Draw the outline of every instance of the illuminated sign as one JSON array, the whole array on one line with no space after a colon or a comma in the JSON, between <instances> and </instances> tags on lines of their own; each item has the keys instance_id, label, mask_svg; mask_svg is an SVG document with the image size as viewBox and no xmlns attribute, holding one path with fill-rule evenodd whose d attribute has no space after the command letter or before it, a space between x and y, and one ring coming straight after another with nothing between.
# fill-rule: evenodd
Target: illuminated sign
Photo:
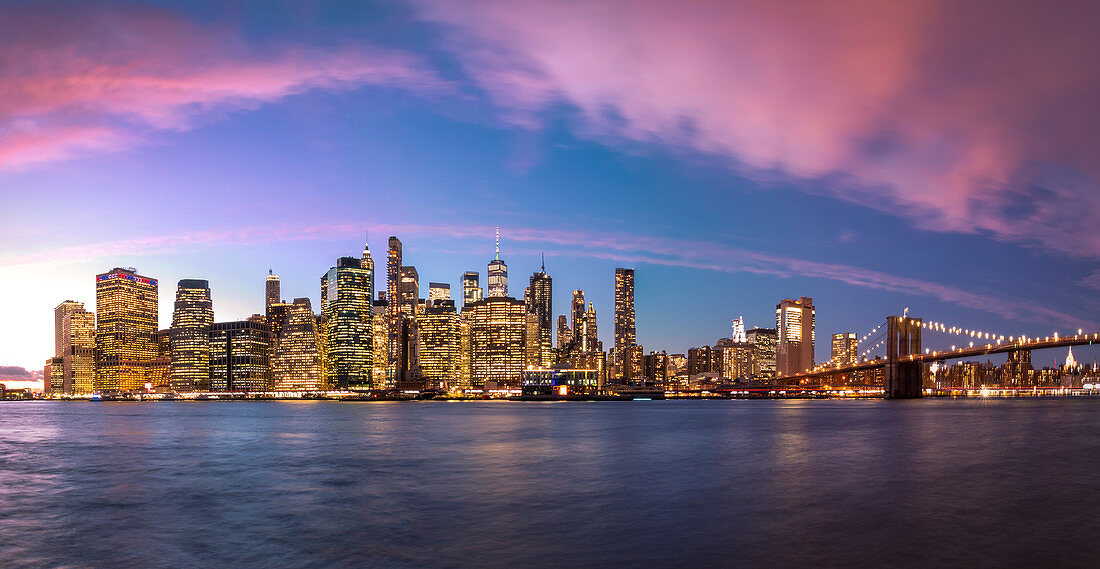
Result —
<instances>
[{"instance_id":1,"label":"illuminated sign","mask_svg":"<svg viewBox=\"0 0 1100 569\"><path fill-rule=\"evenodd\" d=\"M109 279L120 278L143 284L154 286L157 286L157 280L124 273L109 273L107 274L97 276L97 282L109 280Z\"/></svg>"}]
</instances>

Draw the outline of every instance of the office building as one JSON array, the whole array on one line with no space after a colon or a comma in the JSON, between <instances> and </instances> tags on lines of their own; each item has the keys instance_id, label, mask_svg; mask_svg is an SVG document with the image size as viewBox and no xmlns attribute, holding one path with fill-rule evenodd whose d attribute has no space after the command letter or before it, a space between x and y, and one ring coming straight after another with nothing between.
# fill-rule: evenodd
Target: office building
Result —
<instances>
[{"instance_id":1,"label":"office building","mask_svg":"<svg viewBox=\"0 0 1100 569\"><path fill-rule=\"evenodd\" d=\"M271 359L273 340L270 327L261 319L251 318L244 321L215 323L211 326L210 337L210 348L211 390L216 391L243 392L268 391L274 387Z\"/></svg>"},{"instance_id":2,"label":"office building","mask_svg":"<svg viewBox=\"0 0 1100 569\"><path fill-rule=\"evenodd\" d=\"M464 321L469 322L471 383L476 387L483 387L488 381L499 385L518 385L521 371L525 368L526 311L523 301L508 297L491 297L471 304L463 314Z\"/></svg>"},{"instance_id":3,"label":"office building","mask_svg":"<svg viewBox=\"0 0 1100 569\"><path fill-rule=\"evenodd\" d=\"M669 358L665 351L657 352L655 351L643 357L643 376L646 382L657 385L667 385L669 378Z\"/></svg>"},{"instance_id":4,"label":"office building","mask_svg":"<svg viewBox=\"0 0 1100 569\"><path fill-rule=\"evenodd\" d=\"M811 298L802 296L799 300L785 299L776 306L776 322L778 337L776 356L777 375L781 377L800 373L811 369L814 365L815 323L815 310Z\"/></svg>"},{"instance_id":5,"label":"office building","mask_svg":"<svg viewBox=\"0 0 1100 569\"><path fill-rule=\"evenodd\" d=\"M324 383L337 389L369 389L372 385L373 340L372 298L369 272L362 268L362 259L353 257L342 257L321 279L321 331L324 349Z\"/></svg>"},{"instance_id":6,"label":"office building","mask_svg":"<svg viewBox=\"0 0 1100 569\"><path fill-rule=\"evenodd\" d=\"M545 272L545 264L542 269L532 275L525 293L525 304L527 313L535 318L536 329L532 339L534 343L528 345L528 351L532 354L531 365L549 367L553 358L553 350L552 346L553 338L552 319L553 315L552 300L552 277Z\"/></svg>"},{"instance_id":7,"label":"office building","mask_svg":"<svg viewBox=\"0 0 1100 569\"><path fill-rule=\"evenodd\" d=\"M415 316L418 309L420 293L419 284L419 276L417 270L414 266L401 266L399 272L398 296L399 308L399 312L411 316Z\"/></svg>"},{"instance_id":8,"label":"office building","mask_svg":"<svg viewBox=\"0 0 1100 569\"><path fill-rule=\"evenodd\" d=\"M777 333L776 329L760 328L753 328L746 332L747 341L754 346L754 356L756 361L754 365L754 376L761 379L774 379L776 375L776 363Z\"/></svg>"},{"instance_id":9,"label":"office building","mask_svg":"<svg viewBox=\"0 0 1100 569\"><path fill-rule=\"evenodd\" d=\"M467 271L462 274L463 298L463 305L464 307L483 298L483 292L479 283L479 273L475 271Z\"/></svg>"},{"instance_id":10,"label":"office building","mask_svg":"<svg viewBox=\"0 0 1100 569\"><path fill-rule=\"evenodd\" d=\"M614 309L615 337L615 350L617 351L636 344L635 315L634 299L635 289L635 278L634 269L624 268L616 268L615 273L615 305Z\"/></svg>"},{"instance_id":11,"label":"office building","mask_svg":"<svg viewBox=\"0 0 1100 569\"><path fill-rule=\"evenodd\" d=\"M836 365L844 365L856 362L858 351L857 333L851 332L841 333L833 334L831 340L831 362Z\"/></svg>"},{"instance_id":12,"label":"office building","mask_svg":"<svg viewBox=\"0 0 1100 569\"><path fill-rule=\"evenodd\" d=\"M270 269L265 281L265 313L270 312L271 308L274 304L281 303L281 291L280 278Z\"/></svg>"},{"instance_id":13,"label":"office building","mask_svg":"<svg viewBox=\"0 0 1100 569\"><path fill-rule=\"evenodd\" d=\"M156 356L156 335L158 328L158 284L156 279L141 275L133 268L116 268L96 276L96 362L95 391L141 390L149 379L151 363Z\"/></svg>"},{"instance_id":14,"label":"office building","mask_svg":"<svg viewBox=\"0 0 1100 569\"><path fill-rule=\"evenodd\" d=\"M93 314L85 310L82 302L67 300L55 307L55 356L61 359L60 365L61 381L60 387L49 383L45 385L52 392L59 390L66 394L84 395L94 392L95 362L95 319Z\"/></svg>"},{"instance_id":15,"label":"office building","mask_svg":"<svg viewBox=\"0 0 1100 569\"><path fill-rule=\"evenodd\" d=\"M437 300L451 300L450 284L446 283L429 282L429 289L427 306L431 306Z\"/></svg>"},{"instance_id":16,"label":"office building","mask_svg":"<svg viewBox=\"0 0 1100 569\"><path fill-rule=\"evenodd\" d=\"M500 251L499 226L496 233L496 253L495 258L488 263L487 278L488 287L487 290L487 297L508 297L508 275L507 266L500 257Z\"/></svg>"},{"instance_id":17,"label":"office building","mask_svg":"<svg viewBox=\"0 0 1100 569\"><path fill-rule=\"evenodd\" d=\"M208 281L199 279L183 279L178 282L170 331L170 386L175 391L208 391L210 387L210 332L213 319L212 303Z\"/></svg>"},{"instance_id":18,"label":"office building","mask_svg":"<svg viewBox=\"0 0 1100 569\"><path fill-rule=\"evenodd\" d=\"M568 317L563 314L558 316L557 327L557 347L559 351L563 351L568 347L572 340L572 333L568 323Z\"/></svg>"},{"instance_id":19,"label":"office building","mask_svg":"<svg viewBox=\"0 0 1100 569\"><path fill-rule=\"evenodd\" d=\"M425 307L424 311L416 316L417 329L419 342L419 366L421 378L427 388L452 389L458 384L460 360L459 356L460 342L459 317L456 311L454 301L449 299L439 299Z\"/></svg>"},{"instance_id":20,"label":"office building","mask_svg":"<svg viewBox=\"0 0 1100 569\"><path fill-rule=\"evenodd\" d=\"M393 387L393 377L392 373L393 367L389 365L390 360L389 343L389 329L388 301L383 298L373 302L372 328L373 332L372 346L373 350L372 365L372 385L374 389L381 389ZM384 290L381 295L385 296Z\"/></svg>"},{"instance_id":21,"label":"office building","mask_svg":"<svg viewBox=\"0 0 1100 569\"><path fill-rule=\"evenodd\" d=\"M571 341L579 346L583 343L583 331L585 316L585 302L583 290L573 290L570 306L572 331L572 336Z\"/></svg>"},{"instance_id":22,"label":"office building","mask_svg":"<svg viewBox=\"0 0 1100 569\"><path fill-rule=\"evenodd\" d=\"M282 391L321 390L324 386L322 371L322 358L323 350L316 317L312 310L309 298L296 298L287 308L281 334L276 338L272 362L275 390Z\"/></svg>"}]
</instances>

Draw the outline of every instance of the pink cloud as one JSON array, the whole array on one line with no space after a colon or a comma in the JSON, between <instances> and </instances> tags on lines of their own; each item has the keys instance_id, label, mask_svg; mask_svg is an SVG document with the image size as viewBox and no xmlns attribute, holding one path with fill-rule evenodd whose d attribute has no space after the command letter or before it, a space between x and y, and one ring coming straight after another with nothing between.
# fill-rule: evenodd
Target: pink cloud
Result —
<instances>
[{"instance_id":1,"label":"pink cloud","mask_svg":"<svg viewBox=\"0 0 1100 569\"><path fill-rule=\"evenodd\" d=\"M1071 254L1100 258L1100 229L1090 221L1100 214L1100 119L1094 108L1100 97L1100 37L1093 31L1100 5L1057 6L1044 3L879 2L874 0L766 2L657 1L608 2L479 0L420 2L421 15L450 29L450 42L472 75L503 109L508 122L536 129L546 108L564 101L577 109L580 134L612 142L621 139L678 146L734 158L740 173L767 181L802 181L804 188L912 219L927 230L986 233L998 239L1034 243Z\"/></svg>"},{"instance_id":2,"label":"pink cloud","mask_svg":"<svg viewBox=\"0 0 1100 569\"><path fill-rule=\"evenodd\" d=\"M302 46L265 46L248 44L237 32L224 26L195 24L168 10L142 7L109 10L72 7L59 11L42 5L6 9L0 27L5 44L0 53L0 168L59 159L94 150L112 150L134 144L153 130L189 130L208 112L250 108L312 89L349 90L365 84L391 85L424 93L450 88L414 56L357 44L327 49Z\"/></svg>"},{"instance_id":3,"label":"pink cloud","mask_svg":"<svg viewBox=\"0 0 1100 569\"><path fill-rule=\"evenodd\" d=\"M1094 328L1096 324L1032 301L989 291L971 291L921 279L895 275L852 265L825 263L740 248L713 242L663 238L612 232L593 232L507 227L502 230L505 245L512 242L562 247L561 256L604 259L626 264L647 264L707 270L733 274L745 273L786 278L798 277L832 280L860 288L887 291L928 298L997 315L1005 319L1075 328ZM98 259L185 253L211 248L268 246L273 243L305 241L346 240L361 237L365 228L377 236L397 234L405 240L415 237L444 238L453 244L457 240L481 240L488 251L495 227L472 225L375 224L368 226L347 223L317 226L243 227L232 230L207 230L84 245L0 257L0 269L26 265L59 263L66 259Z\"/></svg>"}]
</instances>

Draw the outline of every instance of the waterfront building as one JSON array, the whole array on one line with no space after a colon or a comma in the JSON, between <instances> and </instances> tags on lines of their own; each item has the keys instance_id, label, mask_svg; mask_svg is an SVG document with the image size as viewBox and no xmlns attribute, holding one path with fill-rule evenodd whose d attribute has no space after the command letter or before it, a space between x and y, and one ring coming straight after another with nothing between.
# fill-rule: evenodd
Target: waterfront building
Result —
<instances>
[{"instance_id":1,"label":"waterfront building","mask_svg":"<svg viewBox=\"0 0 1100 569\"><path fill-rule=\"evenodd\" d=\"M52 393L60 394L65 393L64 384L64 375L63 358L55 356L47 359L43 369L43 393L47 394Z\"/></svg>"},{"instance_id":2,"label":"waterfront building","mask_svg":"<svg viewBox=\"0 0 1100 569\"><path fill-rule=\"evenodd\" d=\"M416 321L419 343L419 365L421 377L427 387L445 389L453 389L458 383L460 367L460 340L459 317L456 311L454 301L449 299L440 299L428 305L422 313L416 316Z\"/></svg>"},{"instance_id":3,"label":"waterfront building","mask_svg":"<svg viewBox=\"0 0 1100 569\"><path fill-rule=\"evenodd\" d=\"M281 297L281 286L279 276L274 274L270 269L265 281L265 313L269 313L273 305L282 302Z\"/></svg>"},{"instance_id":4,"label":"waterfront building","mask_svg":"<svg viewBox=\"0 0 1100 569\"><path fill-rule=\"evenodd\" d=\"M313 312L309 298L296 298L287 308L286 315L280 335L276 337L272 363L275 389L279 391L319 390L324 387L322 372L322 358L323 350L316 318Z\"/></svg>"},{"instance_id":5,"label":"waterfront building","mask_svg":"<svg viewBox=\"0 0 1100 569\"><path fill-rule=\"evenodd\" d=\"M815 321L815 309L811 297L802 297L798 300L784 299L776 307L776 323L778 334L776 357L777 373L779 377L800 373L814 367Z\"/></svg>"},{"instance_id":6,"label":"waterfront building","mask_svg":"<svg viewBox=\"0 0 1100 569\"><path fill-rule=\"evenodd\" d=\"M508 273L507 266L500 257L500 247L499 226L496 231L496 253L495 258L488 263L487 278L487 297L508 297Z\"/></svg>"},{"instance_id":7,"label":"waterfront building","mask_svg":"<svg viewBox=\"0 0 1100 569\"><path fill-rule=\"evenodd\" d=\"M854 332L834 333L831 338L831 362L836 365L845 365L857 362L858 346L857 334Z\"/></svg>"},{"instance_id":8,"label":"waterfront building","mask_svg":"<svg viewBox=\"0 0 1100 569\"><path fill-rule=\"evenodd\" d=\"M471 362L470 325L464 309L462 316L459 321L458 328L459 337L457 358L458 358L456 383L452 388L453 391L464 391L471 388Z\"/></svg>"},{"instance_id":9,"label":"waterfront building","mask_svg":"<svg viewBox=\"0 0 1100 569\"><path fill-rule=\"evenodd\" d=\"M483 292L479 283L479 273L475 271L465 271L462 276L463 298L463 307L480 300L483 298Z\"/></svg>"},{"instance_id":10,"label":"waterfront building","mask_svg":"<svg viewBox=\"0 0 1100 569\"><path fill-rule=\"evenodd\" d=\"M747 341L742 342L726 341L720 347L716 345L712 353L718 361L718 367L721 377L732 379L742 379L747 380L758 375L756 352L755 346Z\"/></svg>"},{"instance_id":11,"label":"waterfront building","mask_svg":"<svg viewBox=\"0 0 1100 569\"><path fill-rule=\"evenodd\" d=\"M711 346L702 346L702 347L690 348L687 355L687 372L689 376L692 376L705 373L721 373L721 358Z\"/></svg>"},{"instance_id":12,"label":"waterfront building","mask_svg":"<svg viewBox=\"0 0 1100 569\"><path fill-rule=\"evenodd\" d=\"M625 376L623 364L627 361L624 351L636 344L635 315L634 301L635 289L635 278L634 269L626 268L615 268L614 340L614 360L621 373Z\"/></svg>"},{"instance_id":13,"label":"waterfront building","mask_svg":"<svg viewBox=\"0 0 1100 569\"><path fill-rule=\"evenodd\" d=\"M396 347L394 377L394 386L400 390L419 390L423 388L423 383L420 371L419 359L420 351L419 331L415 317L402 312L398 314L397 320L395 324L396 336Z\"/></svg>"},{"instance_id":14,"label":"waterfront building","mask_svg":"<svg viewBox=\"0 0 1100 569\"><path fill-rule=\"evenodd\" d=\"M525 343L526 335L526 313L524 302L510 297L491 296L468 306L462 318L469 323L471 383L475 387L482 387L488 382L494 382L498 385L517 385L526 363Z\"/></svg>"},{"instance_id":15,"label":"waterfront building","mask_svg":"<svg viewBox=\"0 0 1100 569\"><path fill-rule=\"evenodd\" d=\"M158 329L158 284L156 279L138 274L135 268L116 268L96 276L96 372L94 386L96 391L140 390L149 379L151 363L156 356L156 333Z\"/></svg>"},{"instance_id":16,"label":"waterfront building","mask_svg":"<svg viewBox=\"0 0 1100 569\"><path fill-rule=\"evenodd\" d=\"M46 385L49 392L60 391L67 394L91 394L94 390L95 362L95 315L85 310L82 302L67 300L55 307L55 356L61 358L61 386Z\"/></svg>"},{"instance_id":17,"label":"waterfront building","mask_svg":"<svg viewBox=\"0 0 1100 569\"><path fill-rule=\"evenodd\" d=\"M353 257L342 257L321 279L321 328L324 350L324 383L338 389L368 389L372 386L373 340L372 296L369 272L362 267L362 259Z\"/></svg>"},{"instance_id":18,"label":"waterfront building","mask_svg":"<svg viewBox=\"0 0 1100 569\"><path fill-rule=\"evenodd\" d=\"M754 365L754 376L763 379L772 379L776 377L776 361L777 333L776 329L762 328L754 328L746 331L746 338L754 347L754 356L756 361Z\"/></svg>"},{"instance_id":19,"label":"waterfront building","mask_svg":"<svg viewBox=\"0 0 1100 569\"><path fill-rule=\"evenodd\" d=\"M601 384L599 378L599 371L595 369L568 369L555 367L551 369L531 369L522 371L521 378L522 392L523 396L559 396L594 395L598 393Z\"/></svg>"},{"instance_id":20,"label":"waterfront building","mask_svg":"<svg viewBox=\"0 0 1100 569\"><path fill-rule=\"evenodd\" d=\"M178 282L170 334L170 386L175 391L207 391L210 387L210 332L213 319L212 303L208 281L200 279L183 279Z\"/></svg>"},{"instance_id":21,"label":"waterfront building","mask_svg":"<svg viewBox=\"0 0 1100 569\"><path fill-rule=\"evenodd\" d=\"M152 361L150 367L150 376L148 383L156 390L162 392L171 390L170 371L171 373L171 328L159 330L156 334L156 356Z\"/></svg>"},{"instance_id":22,"label":"waterfront building","mask_svg":"<svg viewBox=\"0 0 1100 569\"><path fill-rule=\"evenodd\" d=\"M667 385L669 378L669 358L665 351L658 352L654 351L644 357L643 362L643 376L646 382L658 385Z\"/></svg>"},{"instance_id":23,"label":"waterfront building","mask_svg":"<svg viewBox=\"0 0 1100 569\"><path fill-rule=\"evenodd\" d=\"M395 376L395 360L397 352L397 316L400 311L400 296L399 292L400 280L400 272L402 260L402 242L395 236L390 236L388 242L387 271L387 288L386 293L388 320L387 318L389 353L390 359L388 363L389 368L388 373L391 378Z\"/></svg>"},{"instance_id":24,"label":"waterfront building","mask_svg":"<svg viewBox=\"0 0 1100 569\"><path fill-rule=\"evenodd\" d=\"M211 326L210 337L211 358L210 362L211 374L211 390L216 391L245 392L271 390L274 386L271 364L271 356L273 340L270 327L261 319L251 318L244 321L215 323Z\"/></svg>"}]
</instances>

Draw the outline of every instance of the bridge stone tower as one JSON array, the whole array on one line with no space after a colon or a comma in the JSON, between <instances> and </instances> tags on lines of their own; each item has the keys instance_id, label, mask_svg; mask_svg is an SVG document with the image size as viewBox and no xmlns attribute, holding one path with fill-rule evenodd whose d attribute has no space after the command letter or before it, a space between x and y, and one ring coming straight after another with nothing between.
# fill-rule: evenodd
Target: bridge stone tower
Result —
<instances>
[{"instance_id":1,"label":"bridge stone tower","mask_svg":"<svg viewBox=\"0 0 1100 569\"><path fill-rule=\"evenodd\" d=\"M918 361L900 361L907 356L920 354L922 350L921 335L921 320L904 316L889 316L887 320L887 333L886 337L887 353L884 382L885 397L891 399L918 398L922 397L922 378L923 364Z\"/></svg>"}]
</instances>

